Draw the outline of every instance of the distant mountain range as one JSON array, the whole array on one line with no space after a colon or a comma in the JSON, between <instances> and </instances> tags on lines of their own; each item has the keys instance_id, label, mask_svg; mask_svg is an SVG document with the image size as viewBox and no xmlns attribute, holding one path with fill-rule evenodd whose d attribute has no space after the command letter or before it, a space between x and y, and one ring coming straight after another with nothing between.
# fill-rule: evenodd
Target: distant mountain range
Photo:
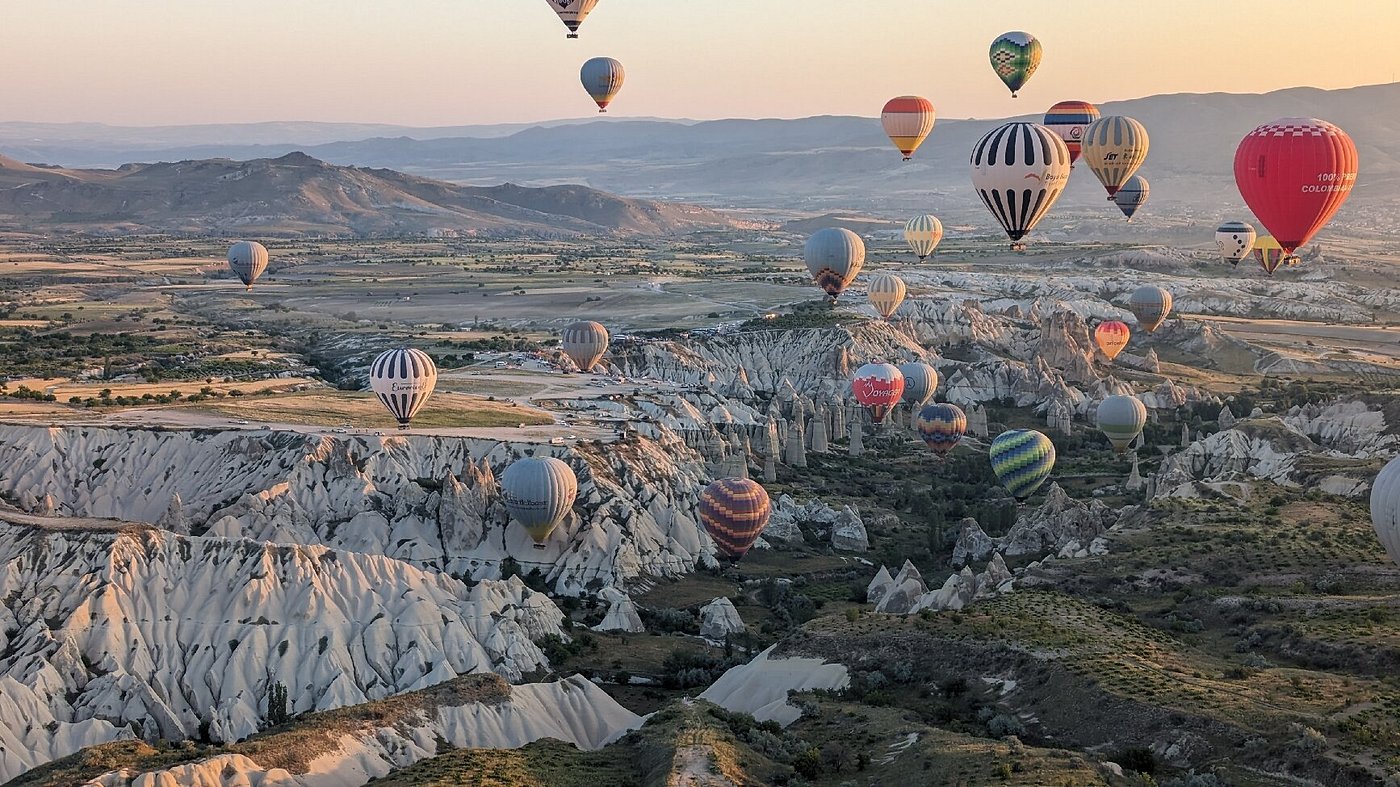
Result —
<instances>
[{"instance_id":1,"label":"distant mountain range","mask_svg":"<svg viewBox=\"0 0 1400 787\"><path fill-rule=\"evenodd\" d=\"M112 171L27 165L0 156L0 229L100 232L160 231L212 234L395 236L431 234L494 237L543 237L668 235L700 230L738 228L738 221L708 209L682 204L623 198L581 186L522 187L510 184L488 187L461 186L389 170L334 166L299 152L275 158L238 161L223 159L125 165Z\"/></svg>"},{"instance_id":2,"label":"distant mountain range","mask_svg":"<svg viewBox=\"0 0 1400 787\"><path fill-rule=\"evenodd\" d=\"M975 140L999 121L987 120L942 120L913 162L901 163L874 118L826 116L792 120L661 121L657 120L564 121L527 127L490 126L431 129L306 123L123 129L101 126L47 126L36 124L0 124L0 152L23 160L113 166L125 161L273 157L297 150L342 165L385 167L461 183L494 184L507 181L534 186L579 183L623 195L691 200L712 206L766 207L815 212L847 210L898 214L920 207L953 217L982 210L970 197L966 159ZM1152 149L1142 173L1154 184L1151 207L1158 215L1239 212L1244 208L1233 188L1231 162L1237 141L1257 124L1285 116L1319 116L1347 129L1360 148L1362 172L1353 200L1358 206L1400 204L1400 84L1334 90L1297 88L1260 95L1172 94L1102 104L1105 114L1129 114L1141 120L1151 132ZM1103 193L1082 166L1057 211L1103 210ZM1035 100L1023 95L1017 108L1039 111L1064 95Z\"/></svg>"}]
</instances>

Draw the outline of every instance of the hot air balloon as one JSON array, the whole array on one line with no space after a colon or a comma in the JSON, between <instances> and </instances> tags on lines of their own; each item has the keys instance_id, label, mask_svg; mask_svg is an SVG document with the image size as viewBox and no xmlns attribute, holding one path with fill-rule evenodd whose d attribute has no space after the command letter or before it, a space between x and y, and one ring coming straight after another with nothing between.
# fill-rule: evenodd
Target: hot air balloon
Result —
<instances>
[{"instance_id":1,"label":"hot air balloon","mask_svg":"<svg viewBox=\"0 0 1400 787\"><path fill-rule=\"evenodd\" d=\"M817 285L827 293L833 304L841 292L856 278L863 266L865 258L865 245L857 234L845 228L824 228L811 235L805 245L804 253L806 264Z\"/></svg>"},{"instance_id":2,"label":"hot air balloon","mask_svg":"<svg viewBox=\"0 0 1400 787\"><path fill-rule=\"evenodd\" d=\"M570 512L577 495L577 478L572 468L562 460L552 457L527 457L514 461L501 476L501 488L507 510L511 516L524 527L535 543L535 548L543 550L545 541Z\"/></svg>"},{"instance_id":3,"label":"hot air balloon","mask_svg":"<svg viewBox=\"0 0 1400 787\"><path fill-rule=\"evenodd\" d=\"M227 256L229 269L244 283L246 290L250 291L253 285L266 269L269 263L269 254L267 250L261 243L246 241L234 243L230 248Z\"/></svg>"},{"instance_id":4,"label":"hot air balloon","mask_svg":"<svg viewBox=\"0 0 1400 787\"><path fill-rule=\"evenodd\" d=\"M934 216L926 214L911 219L905 226L905 240L921 261L933 254L943 237L943 227L940 221Z\"/></svg>"},{"instance_id":5,"label":"hot air balloon","mask_svg":"<svg viewBox=\"0 0 1400 787\"><path fill-rule=\"evenodd\" d=\"M971 159L973 184L987 208L1002 226L1013 243L1012 249L1020 248L1019 241L1033 229L1058 199L1068 180L1070 165L1069 154L1064 142L1046 127L1031 123L1013 122L998 127L981 138L974 148Z\"/></svg>"},{"instance_id":6,"label":"hot air balloon","mask_svg":"<svg viewBox=\"0 0 1400 787\"><path fill-rule=\"evenodd\" d=\"M1149 138L1145 127L1133 118L1121 116L1107 116L1093 123L1086 130L1082 150L1083 158L1107 191L1110 200L1144 162L1149 150Z\"/></svg>"},{"instance_id":7,"label":"hot air balloon","mask_svg":"<svg viewBox=\"0 0 1400 787\"><path fill-rule=\"evenodd\" d=\"M415 348L389 350L379 354L371 365L369 378L372 390L397 421L400 429L408 429L411 420L432 394L436 384L437 370L433 360L424 352Z\"/></svg>"},{"instance_id":8,"label":"hot air balloon","mask_svg":"<svg viewBox=\"0 0 1400 787\"><path fill-rule=\"evenodd\" d=\"M884 319L888 320L895 312L905 299L907 292L907 288L903 280L897 276L886 273L879 273L872 277L869 287L869 299Z\"/></svg>"},{"instance_id":9,"label":"hot air balloon","mask_svg":"<svg viewBox=\"0 0 1400 787\"><path fill-rule=\"evenodd\" d=\"M1149 195L1149 182L1140 175L1132 175L1113 196L1113 200L1129 222L1140 207L1147 202Z\"/></svg>"},{"instance_id":10,"label":"hot air balloon","mask_svg":"<svg viewBox=\"0 0 1400 787\"><path fill-rule=\"evenodd\" d=\"M1248 223L1236 221L1227 221L1218 227L1215 236L1217 246L1223 259L1234 265L1238 264L1240 260L1249 255L1257 238L1255 228Z\"/></svg>"},{"instance_id":11,"label":"hot air balloon","mask_svg":"<svg viewBox=\"0 0 1400 787\"><path fill-rule=\"evenodd\" d=\"M1275 271L1286 259L1285 251L1273 236L1267 235L1258 239L1255 243L1252 250L1253 255L1267 274L1272 275Z\"/></svg>"},{"instance_id":12,"label":"hot air balloon","mask_svg":"<svg viewBox=\"0 0 1400 787\"><path fill-rule=\"evenodd\" d=\"M938 385L939 377L936 369L927 363L919 362L913 362L899 365L898 369L904 379L904 387L901 398L903 402L915 408L923 406L935 393Z\"/></svg>"},{"instance_id":13,"label":"hot air balloon","mask_svg":"<svg viewBox=\"0 0 1400 787\"><path fill-rule=\"evenodd\" d=\"M908 161L934 128L936 116L934 106L928 99L917 96L903 96L889 100L882 110L881 119L884 130L896 147L904 155L904 160Z\"/></svg>"},{"instance_id":14,"label":"hot air balloon","mask_svg":"<svg viewBox=\"0 0 1400 787\"><path fill-rule=\"evenodd\" d=\"M1246 136L1237 148L1234 165L1235 177L1240 193L1259 221L1276 239L1286 255L1291 255L1329 222L1351 193L1358 173L1358 156L1354 143L1344 131L1331 123L1313 118L1285 118L1259 126Z\"/></svg>"},{"instance_id":15,"label":"hot air balloon","mask_svg":"<svg viewBox=\"0 0 1400 787\"><path fill-rule=\"evenodd\" d=\"M915 429L919 436L940 458L944 457L957 446L967 431L967 421L965 413L954 404L933 403L923 407L918 414L915 424Z\"/></svg>"},{"instance_id":16,"label":"hot air balloon","mask_svg":"<svg viewBox=\"0 0 1400 787\"><path fill-rule=\"evenodd\" d=\"M722 554L736 560L742 557L757 539L767 524L771 513L770 497L759 483L743 478L725 478L709 484L700 496L698 511L700 520Z\"/></svg>"},{"instance_id":17,"label":"hot air balloon","mask_svg":"<svg viewBox=\"0 0 1400 787\"><path fill-rule=\"evenodd\" d=\"M1140 327L1151 333L1161 326L1172 310L1173 301L1171 293L1163 288L1150 285L1145 285L1136 289L1130 296L1128 308L1137 317Z\"/></svg>"},{"instance_id":18,"label":"hot air balloon","mask_svg":"<svg viewBox=\"0 0 1400 787\"><path fill-rule=\"evenodd\" d=\"M599 0L545 0L560 18L569 31L567 38L572 39L578 39L577 31Z\"/></svg>"},{"instance_id":19,"label":"hot air balloon","mask_svg":"<svg viewBox=\"0 0 1400 787\"><path fill-rule=\"evenodd\" d=\"M609 346L610 338L607 329L599 323L591 321L579 321L569 325L563 330L561 339L562 350L578 367L580 371L588 372L593 369Z\"/></svg>"},{"instance_id":20,"label":"hot air balloon","mask_svg":"<svg viewBox=\"0 0 1400 787\"><path fill-rule=\"evenodd\" d=\"M1080 158L1082 141L1086 130L1089 125L1100 118L1100 112L1092 103L1081 101L1064 101L1054 104L1044 117L1043 125L1058 135L1065 142L1070 154L1071 165Z\"/></svg>"},{"instance_id":21,"label":"hot air balloon","mask_svg":"<svg viewBox=\"0 0 1400 787\"><path fill-rule=\"evenodd\" d=\"M905 384L903 376L898 368L886 363L869 363L857 370L852 382L854 397L857 402L868 409L875 424L881 424L893 406L901 400Z\"/></svg>"},{"instance_id":22,"label":"hot air balloon","mask_svg":"<svg viewBox=\"0 0 1400 787\"><path fill-rule=\"evenodd\" d=\"M1094 334L1096 343L1105 356L1112 362L1128 344L1131 337L1131 332L1128 326L1120 321L1104 321L1097 326Z\"/></svg>"},{"instance_id":23,"label":"hot air balloon","mask_svg":"<svg viewBox=\"0 0 1400 787\"><path fill-rule=\"evenodd\" d=\"M990 447L989 456L994 472L1003 486L1016 498L1023 499L1034 493L1050 475L1056 459L1056 450L1050 439L1040 432L1032 430L1010 430L997 436Z\"/></svg>"},{"instance_id":24,"label":"hot air balloon","mask_svg":"<svg viewBox=\"0 0 1400 787\"><path fill-rule=\"evenodd\" d=\"M1017 31L1012 31L999 36L991 45L989 53L990 62L997 75L1006 85L1011 92L1013 98L1017 97L1017 93L1032 76L1040 63L1042 55L1042 47L1039 41L1028 33Z\"/></svg>"},{"instance_id":25,"label":"hot air balloon","mask_svg":"<svg viewBox=\"0 0 1400 787\"><path fill-rule=\"evenodd\" d=\"M605 57L595 57L585 62L580 71L580 77L583 87L598 106L600 113L605 113L609 105L621 90L625 79L625 72L621 63L613 58Z\"/></svg>"},{"instance_id":26,"label":"hot air balloon","mask_svg":"<svg viewBox=\"0 0 1400 787\"><path fill-rule=\"evenodd\" d=\"M1400 458L1389 461L1382 469L1372 485L1370 497L1370 510L1373 527L1388 556L1396 563L1400 565Z\"/></svg>"},{"instance_id":27,"label":"hot air balloon","mask_svg":"<svg viewBox=\"0 0 1400 787\"><path fill-rule=\"evenodd\" d=\"M1110 396L1101 402L1097 410L1096 419L1099 428L1110 441L1116 453L1122 454L1142 432L1147 422L1147 411L1145 406L1136 396L1119 394Z\"/></svg>"}]
</instances>

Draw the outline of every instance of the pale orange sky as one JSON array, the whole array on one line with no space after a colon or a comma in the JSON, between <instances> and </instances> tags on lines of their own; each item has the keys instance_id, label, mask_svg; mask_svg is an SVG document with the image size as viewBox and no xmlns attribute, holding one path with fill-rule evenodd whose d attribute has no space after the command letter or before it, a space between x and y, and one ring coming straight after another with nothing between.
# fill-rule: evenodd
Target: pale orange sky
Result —
<instances>
[{"instance_id":1,"label":"pale orange sky","mask_svg":"<svg viewBox=\"0 0 1400 787\"><path fill-rule=\"evenodd\" d=\"M627 83L611 114L672 117L789 117L822 114L876 115L886 98L908 92L928 96L943 117L995 117L1035 111L1066 97L1101 101L1168 92L1257 92L1302 85L1330 88L1392 81L1400 70L1400 0L1172 0L1163 3L1120 0L602 0L577 41L565 41L563 28L542 0L242 0L214 3L185 0L4 0L5 32L0 54L0 120L87 121L140 125L288 120L353 121L435 126L589 116L592 106L577 83L578 65L592 55L613 55L627 67ZM987 64L987 47L995 35L1016 28L1036 34L1045 47L1044 63L1018 99L1013 101Z\"/></svg>"}]
</instances>

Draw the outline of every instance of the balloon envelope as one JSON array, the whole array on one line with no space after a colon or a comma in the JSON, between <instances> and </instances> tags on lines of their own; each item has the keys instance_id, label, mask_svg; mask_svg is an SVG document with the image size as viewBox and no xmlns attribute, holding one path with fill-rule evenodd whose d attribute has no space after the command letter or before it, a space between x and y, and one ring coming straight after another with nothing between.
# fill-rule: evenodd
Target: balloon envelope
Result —
<instances>
[{"instance_id":1,"label":"balloon envelope","mask_svg":"<svg viewBox=\"0 0 1400 787\"><path fill-rule=\"evenodd\" d=\"M1229 221L1221 224L1217 229L1215 239L1218 248L1223 259L1237 265L1240 260L1249 255L1258 237L1255 228L1248 223L1236 221Z\"/></svg>"},{"instance_id":2,"label":"balloon envelope","mask_svg":"<svg viewBox=\"0 0 1400 787\"><path fill-rule=\"evenodd\" d=\"M567 38L578 38L577 31L599 0L545 0L559 17L569 31Z\"/></svg>"},{"instance_id":3,"label":"balloon envelope","mask_svg":"<svg viewBox=\"0 0 1400 787\"><path fill-rule=\"evenodd\" d=\"M593 369L609 346L610 338L607 329L599 323L592 321L579 321L569 325L562 331L562 350L578 367L580 371L588 372Z\"/></svg>"},{"instance_id":4,"label":"balloon envelope","mask_svg":"<svg viewBox=\"0 0 1400 787\"><path fill-rule=\"evenodd\" d=\"M1018 92L1035 72L1042 59L1042 45L1033 35L1020 31L1013 31L1004 34L995 39L989 48L989 59L995 72L1016 98Z\"/></svg>"},{"instance_id":5,"label":"balloon envelope","mask_svg":"<svg viewBox=\"0 0 1400 787\"><path fill-rule=\"evenodd\" d=\"M1013 122L1002 125L983 136L975 146L971 159L973 184L984 204L1014 242L1019 241L1045 216L1061 194L1068 180L1070 165L1069 154L1064 142L1047 128L1033 123Z\"/></svg>"},{"instance_id":6,"label":"balloon envelope","mask_svg":"<svg viewBox=\"0 0 1400 787\"><path fill-rule=\"evenodd\" d=\"M1086 129L1082 152L1083 158L1105 188L1110 199L1132 177L1145 160L1149 147L1149 139L1145 127L1135 119L1123 116L1108 116L1096 121Z\"/></svg>"},{"instance_id":7,"label":"balloon envelope","mask_svg":"<svg viewBox=\"0 0 1400 787\"><path fill-rule=\"evenodd\" d=\"M870 412L874 423L881 424L894 405L901 400L905 384L903 376L897 367L884 363L871 363L861 367L855 374L852 383L854 397L859 404L867 408Z\"/></svg>"},{"instance_id":8,"label":"balloon envelope","mask_svg":"<svg viewBox=\"0 0 1400 787\"><path fill-rule=\"evenodd\" d=\"M625 80L625 72L621 63L613 58L605 57L595 57L585 62L579 71L582 85L599 108L599 112L606 112L608 106L621 90Z\"/></svg>"},{"instance_id":9,"label":"balloon envelope","mask_svg":"<svg viewBox=\"0 0 1400 787\"><path fill-rule=\"evenodd\" d=\"M741 558L759 537L769 520L771 511L771 501L766 491L759 483L743 478L725 478L711 483L701 494L698 507L699 518L721 553L735 559Z\"/></svg>"},{"instance_id":10,"label":"balloon envelope","mask_svg":"<svg viewBox=\"0 0 1400 787\"><path fill-rule=\"evenodd\" d=\"M1055 104L1046 113L1042 124L1062 138L1066 144L1072 164L1080 158L1082 150L1082 143L1087 127L1100 118L1100 113L1096 106L1088 102L1080 101L1063 101Z\"/></svg>"},{"instance_id":11,"label":"balloon envelope","mask_svg":"<svg viewBox=\"0 0 1400 787\"><path fill-rule=\"evenodd\" d=\"M1141 206L1146 203L1149 197L1149 182L1140 175L1132 175L1114 195L1113 199L1116 205L1129 221Z\"/></svg>"},{"instance_id":12,"label":"balloon envelope","mask_svg":"<svg viewBox=\"0 0 1400 787\"><path fill-rule=\"evenodd\" d=\"M907 292L907 288L903 280L896 276L886 273L880 273L872 277L869 289L869 299L883 318L887 320L892 316L905 299Z\"/></svg>"},{"instance_id":13,"label":"balloon envelope","mask_svg":"<svg viewBox=\"0 0 1400 787\"><path fill-rule=\"evenodd\" d=\"M1151 333L1160 327L1172 310L1173 301L1171 293L1163 288L1151 285L1145 285L1136 289L1130 296L1128 309L1137 317L1140 327Z\"/></svg>"},{"instance_id":14,"label":"balloon envelope","mask_svg":"<svg viewBox=\"0 0 1400 787\"><path fill-rule=\"evenodd\" d=\"M904 379L904 387L901 398L903 402L920 408L935 394L939 379L936 369L927 363L919 362L904 363L897 367Z\"/></svg>"},{"instance_id":15,"label":"balloon envelope","mask_svg":"<svg viewBox=\"0 0 1400 787\"><path fill-rule=\"evenodd\" d=\"M942 403L931 403L921 409L915 422L915 429L921 439L940 457L946 456L957 446L967 431L967 420L964 412L957 405Z\"/></svg>"},{"instance_id":16,"label":"balloon envelope","mask_svg":"<svg viewBox=\"0 0 1400 787\"><path fill-rule=\"evenodd\" d=\"M1123 453L1142 432L1147 422L1147 411L1145 405L1134 395L1112 395L1103 400L1097 409L1096 418L1098 426L1112 444L1116 453Z\"/></svg>"},{"instance_id":17,"label":"balloon envelope","mask_svg":"<svg viewBox=\"0 0 1400 787\"><path fill-rule=\"evenodd\" d=\"M889 100L882 110L881 119L883 128L895 146L903 154L905 161L909 160L934 128L936 117L934 106L928 99L917 96L903 96Z\"/></svg>"},{"instance_id":18,"label":"balloon envelope","mask_svg":"<svg viewBox=\"0 0 1400 787\"><path fill-rule=\"evenodd\" d=\"M1387 554L1394 563L1400 564L1400 458L1389 461L1382 469L1373 483L1370 496L1370 510L1372 523L1377 535Z\"/></svg>"},{"instance_id":19,"label":"balloon envelope","mask_svg":"<svg viewBox=\"0 0 1400 787\"><path fill-rule=\"evenodd\" d=\"M246 241L240 241L230 247L227 257L230 270L240 279L247 289L251 290L253 284L265 271L269 263L269 254L267 250L261 243Z\"/></svg>"},{"instance_id":20,"label":"balloon envelope","mask_svg":"<svg viewBox=\"0 0 1400 787\"><path fill-rule=\"evenodd\" d=\"M1001 433L990 446L989 457L994 471L1002 485L1014 496L1022 499L1034 493L1050 475L1056 459L1056 451L1052 442L1042 433L1032 430L1013 430Z\"/></svg>"},{"instance_id":21,"label":"balloon envelope","mask_svg":"<svg viewBox=\"0 0 1400 787\"><path fill-rule=\"evenodd\" d=\"M397 421L400 429L407 429L413 417L427 401L435 388L437 372L434 362L427 354L415 348L389 350L380 354L371 365L369 378L372 390Z\"/></svg>"},{"instance_id":22,"label":"balloon envelope","mask_svg":"<svg viewBox=\"0 0 1400 787\"><path fill-rule=\"evenodd\" d=\"M806 264L815 281L833 300L857 277L863 266L865 258L865 245L857 234L845 228L826 228L817 231L807 241L804 250Z\"/></svg>"},{"instance_id":23,"label":"balloon envelope","mask_svg":"<svg viewBox=\"0 0 1400 787\"><path fill-rule=\"evenodd\" d=\"M933 254L943 237L944 231L941 222L934 216L926 214L914 218L907 222L905 228L905 240L922 261Z\"/></svg>"},{"instance_id":24,"label":"balloon envelope","mask_svg":"<svg viewBox=\"0 0 1400 787\"><path fill-rule=\"evenodd\" d=\"M1252 254L1267 274L1272 275L1275 271L1284 261L1287 255L1274 236L1266 235L1258 239L1253 246Z\"/></svg>"},{"instance_id":25,"label":"balloon envelope","mask_svg":"<svg viewBox=\"0 0 1400 787\"><path fill-rule=\"evenodd\" d=\"M1358 157L1355 145L1346 132L1331 123L1313 118L1284 118L1260 126L1246 136L1237 148L1234 164L1235 178L1242 196L1259 221L1277 240L1286 256L1305 244L1329 222L1350 195L1358 174Z\"/></svg>"},{"instance_id":26,"label":"balloon envelope","mask_svg":"<svg viewBox=\"0 0 1400 787\"><path fill-rule=\"evenodd\" d=\"M501 487L506 507L511 516L523 526L537 545L541 545L570 512L577 495L577 478L571 467L563 461L553 457L528 457L514 461L501 476Z\"/></svg>"},{"instance_id":27,"label":"balloon envelope","mask_svg":"<svg viewBox=\"0 0 1400 787\"><path fill-rule=\"evenodd\" d=\"M1106 321L1097 326L1094 334L1096 343L1105 356L1111 361L1115 359L1129 343L1131 336L1131 332L1128 326L1120 321Z\"/></svg>"}]
</instances>

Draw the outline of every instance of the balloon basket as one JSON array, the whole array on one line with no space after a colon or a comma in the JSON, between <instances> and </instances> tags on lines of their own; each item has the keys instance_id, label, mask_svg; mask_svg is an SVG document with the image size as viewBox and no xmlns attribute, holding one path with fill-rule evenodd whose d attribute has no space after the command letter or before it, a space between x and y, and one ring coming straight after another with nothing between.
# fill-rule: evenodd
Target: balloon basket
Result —
<instances>
[{"instance_id":1,"label":"balloon basket","mask_svg":"<svg viewBox=\"0 0 1400 787\"><path fill-rule=\"evenodd\" d=\"M546 544L536 543L532 545L534 549L538 550L542 550L546 549Z\"/></svg>"}]
</instances>

